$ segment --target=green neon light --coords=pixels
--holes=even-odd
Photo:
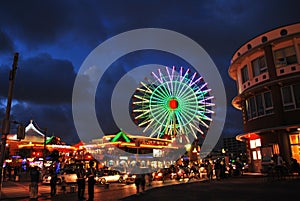
[[[111,142],[115,142],[119,140],[121,136],[122,137],[124,137],[122,138],[126,141],[124,142],[131,142],[130,138],[128,138],[128,136],[124,133],[121,131],[120,132],[116,134],[116,135],[111,141]]]

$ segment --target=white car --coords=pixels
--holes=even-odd
[[[102,184],[114,182],[117,182],[122,183],[124,181],[123,176],[119,171],[115,170],[102,170],[98,172],[95,178],[96,182]]]
[[[62,177],[64,177],[65,181],[68,183],[76,183],[77,181],[77,175],[75,171],[71,169],[65,169],[67,170],[62,170],[57,176],[57,180],[58,184],[60,184],[62,180]]]
[[[75,171],[71,169],[67,169],[65,170],[61,170],[57,176],[57,183],[60,184],[62,180],[62,177],[64,177],[64,179],[65,179],[67,183],[76,183],[77,181],[77,175]],[[45,175],[44,177],[43,175],[42,182],[44,184],[50,184],[51,176],[52,175]]]

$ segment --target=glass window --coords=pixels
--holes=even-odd
[[[255,143],[256,147],[261,147],[261,139],[259,138],[255,140]]]
[[[256,98],[252,97],[248,100],[250,100],[250,104],[251,118],[255,118],[257,115],[256,110],[255,99]]]
[[[267,71],[267,65],[266,67],[265,57],[263,56],[261,57],[260,57],[256,59],[251,62],[252,63],[253,77],[255,77]]]
[[[246,103],[246,105],[247,119],[251,119],[251,110],[250,106],[249,99],[247,99],[245,105]]]
[[[252,152],[253,160],[257,160],[257,156],[256,151],[254,151]]]
[[[255,98],[256,98],[256,103],[257,115],[260,116],[264,115],[264,108],[262,94],[258,94]]]
[[[292,95],[291,86],[286,86],[281,88],[282,94],[282,98],[285,111],[286,110],[294,109],[293,97]]]
[[[264,95],[265,111],[266,114],[270,114],[273,113],[273,107],[272,96],[271,92],[265,92]]]
[[[300,108],[300,84],[296,85],[293,85],[293,89],[294,97],[295,100],[296,108]]]
[[[245,103],[246,105],[246,111],[248,120],[252,119],[253,118],[262,116],[270,114],[274,113],[273,112],[273,106],[272,95],[270,91],[259,94],[256,95],[256,96],[248,98]]]
[[[297,58],[294,46],[290,46],[290,47],[283,48],[275,51],[274,54],[275,60],[275,64],[277,68],[297,63]]]
[[[257,159],[261,160],[260,159],[262,158],[261,153],[261,151],[259,150],[257,150]]]
[[[255,140],[250,140],[250,148],[252,149],[256,148],[256,144]]]
[[[241,69],[242,79],[242,83],[244,83],[249,80],[248,72],[247,65],[246,65]]]
[[[300,134],[292,134],[289,136],[290,140],[292,154],[292,158],[296,159],[298,162],[299,164],[300,160]]]

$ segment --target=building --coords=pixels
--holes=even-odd
[[[239,140],[247,142],[249,157],[249,168],[254,172],[264,171],[267,164],[271,162],[272,157],[276,154],[280,154],[287,163],[293,157],[300,163],[300,23],[296,23],[289,25],[280,27],[257,36],[241,46],[233,55],[228,72],[231,78],[236,81],[237,89],[237,95],[232,101],[233,106],[242,111],[243,117],[244,133],[235,137]]]
[[[232,138],[223,138],[223,147],[225,152],[231,157],[229,158],[235,159],[239,157],[244,157],[244,156],[246,153],[246,143],[238,140],[234,137],[230,137]]]
[[[137,161],[140,162],[142,167],[160,168],[167,167],[175,163],[181,157],[176,154],[172,154],[177,152],[184,154],[188,150],[191,152],[188,157],[192,160],[197,160],[199,156],[199,150],[197,146],[190,145],[188,148],[186,145],[176,143],[176,140],[165,139],[148,137],[129,134],[121,130],[119,133],[112,135],[105,135],[100,139],[96,139],[85,145],[86,150],[93,155],[96,160],[102,163],[102,166],[112,167],[111,168],[123,170],[134,166]]]
[[[25,170],[26,166],[38,166],[42,168],[44,166],[50,166],[52,161],[51,156],[54,150],[59,152],[58,158],[65,163],[70,163],[69,161],[76,156],[79,149],[74,146],[68,145],[61,141],[59,137],[53,136],[46,136],[45,131],[39,128],[37,124],[31,119],[29,123],[25,129],[25,138],[21,140],[17,139],[17,134],[8,134],[7,138],[6,153],[6,158],[5,163],[9,163],[13,166],[22,166]]]

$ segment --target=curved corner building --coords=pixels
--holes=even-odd
[[[290,25],[278,28],[262,34],[254,38],[243,45],[234,53],[228,72],[231,78],[236,81],[238,94],[232,101],[232,105],[236,108],[242,110],[243,117],[244,133],[235,137],[239,140],[247,142],[247,146],[249,169],[255,172],[264,171],[275,153],[281,155],[286,162],[290,162],[291,157],[297,160],[300,164],[300,23]]]

